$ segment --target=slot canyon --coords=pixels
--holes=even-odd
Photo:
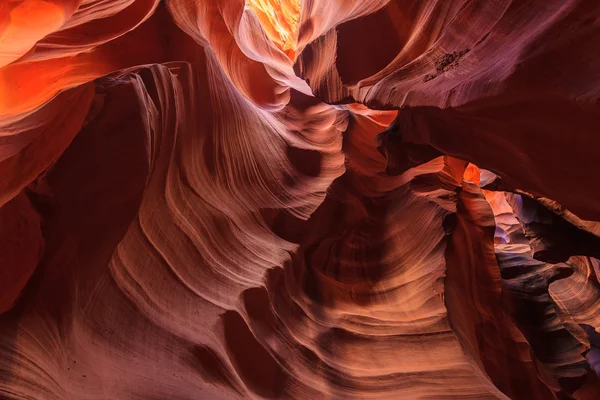
[[[63,400],[332,399],[429,399],[600,400],[600,1],[585,0],[0,0],[0,399]]]

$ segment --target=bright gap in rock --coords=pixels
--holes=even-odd
[[[248,0],[247,3],[257,16],[267,35],[271,40],[291,58],[294,57],[297,40],[297,36],[300,13],[301,0]]]

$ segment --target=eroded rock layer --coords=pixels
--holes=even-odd
[[[435,399],[596,399],[600,397],[600,216],[597,156],[600,120],[600,5],[590,1],[216,0],[10,0],[0,5],[0,393],[2,399],[226,399],[230,398]]]

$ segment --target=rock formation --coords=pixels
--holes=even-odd
[[[0,398],[45,400],[290,398],[295,399],[600,399],[600,134],[600,2],[581,0],[4,0],[0,5]]]

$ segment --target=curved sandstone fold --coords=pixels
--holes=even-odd
[[[600,395],[600,213],[597,156],[600,107],[599,5],[590,1],[425,0],[6,0],[0,6],[0,397],[10,399],[437,399],[596,400]]]
[[[508,0],[495,2],[479,1],[430,1],[414,2],[395,0],[377,12],[337,26],[307,46],[298,58],[296,69],[321,99],[332,103],[358,101],[372,108],[406,108],[407,123],[420,119],[425,120],[427,127],[405,130],[403,142],[429,145],[446,154],[465,159],[496,172],[512,186],[553,199],[585,219],[600,220],[597,201],[599,185],[583,185],[579,183],[594,180],[597,170],[594,150],[597,146],[595,128],[600,121],[600,111],[598,105],[600,59],[593,50],[600,27],[597,20],[600,5],[584,1],[533,1],[522,4]],[[394,52],[378,54],[380,47],[369,42],[371,26],[377,26],[391,42]],[[578,155],[568,162],[555,162],[564,157],[564,149]],[[354,72],[355,76],[344,74],[346,69]],[[547,68],[552,62],[560,66]]]

